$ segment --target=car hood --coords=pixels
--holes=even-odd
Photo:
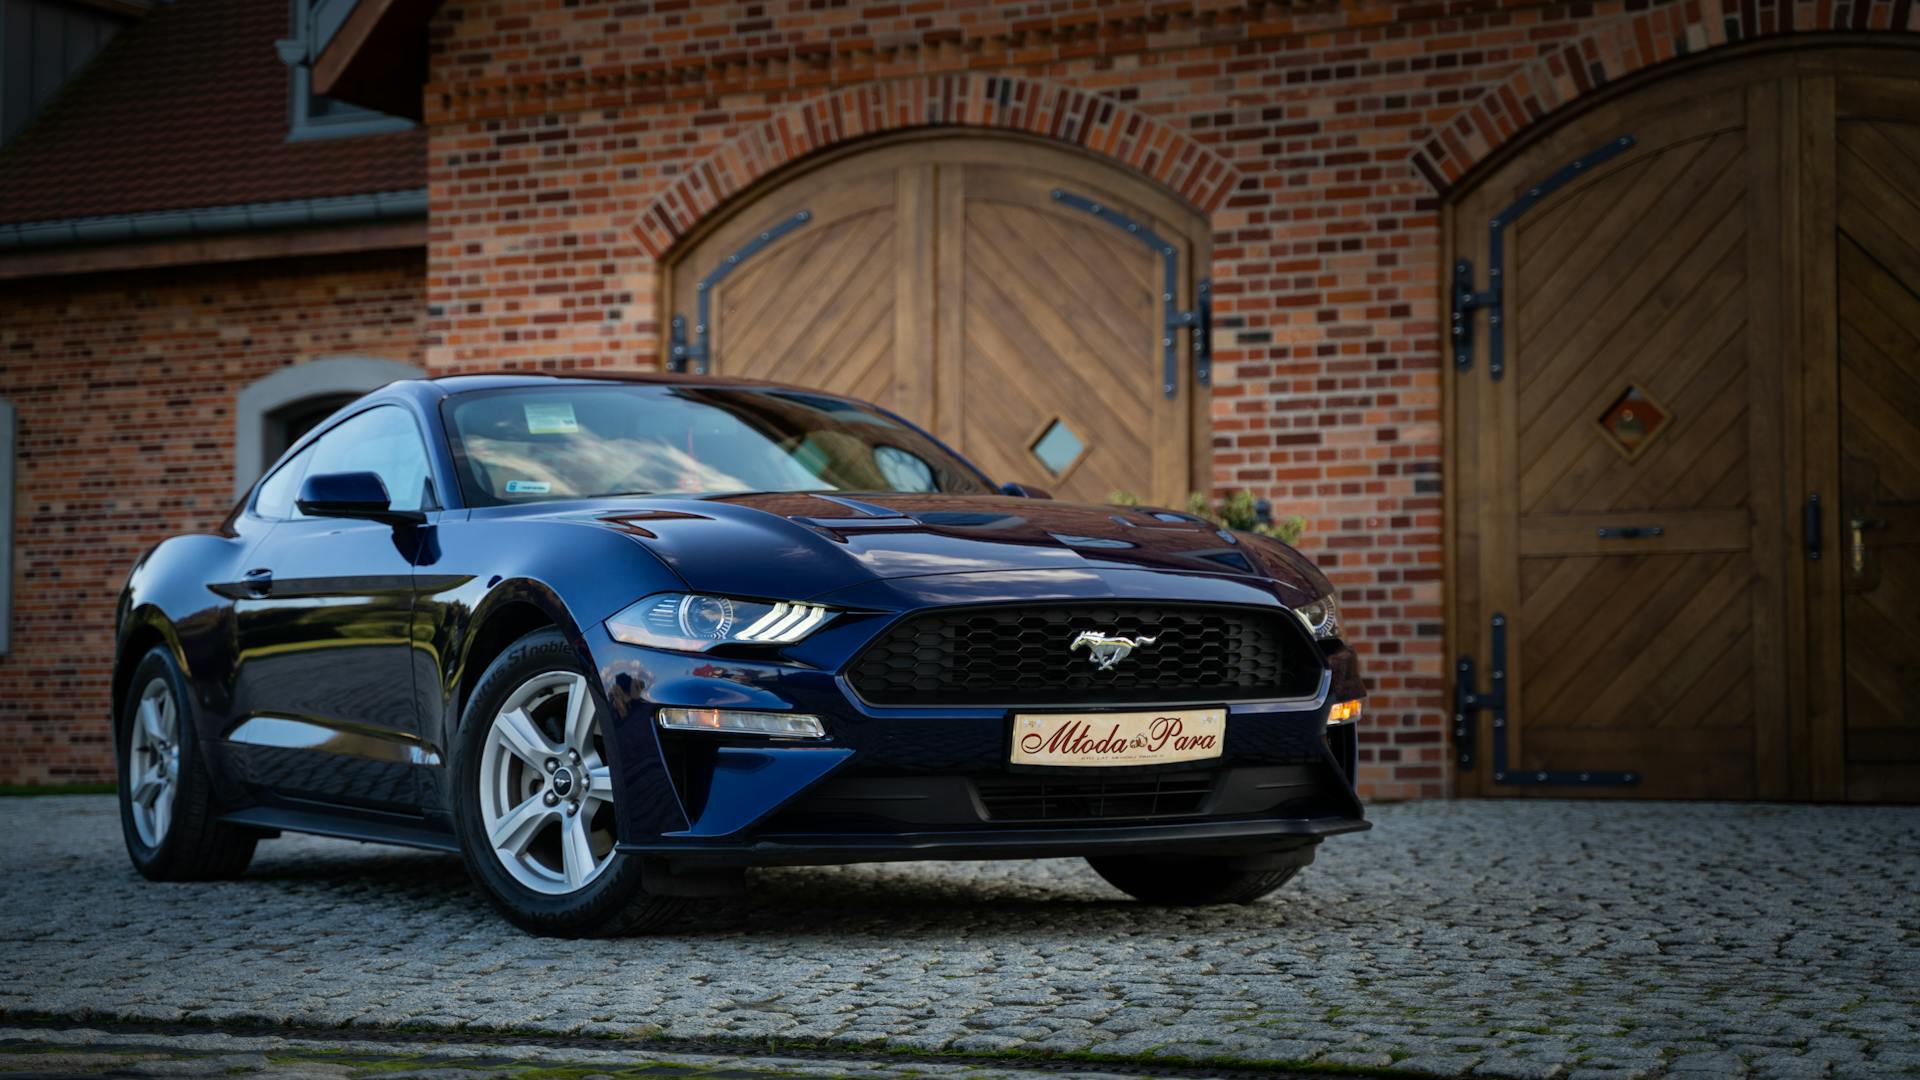
[[[803,598],[871,581],[925,575],[1095,568],[1122,568],[1276,579],[1311,593],[1324,580],[1292,549],[1263,537],[1226,531],[1190,514],[1146,508],[1088,506],[1004,496],[761,493],[702,498],[649,498],[609,500],[579,514],[597,524],[626,533],[653,552],[695,590],[757,596]]]

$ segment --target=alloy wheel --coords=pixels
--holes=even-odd
[[[614,821],[611,771],[605,760],[601,724],[585,676],[572,671],[553,671],[531,677],[515,689],[492,718],[482,753],[479,778],[482,825],[496,859],[522,885],[541,894],[560,895],[578,891],[594,881],[613,861]]]
[[[132,817],[141,842],[149,848],[157,848],[165,838],[170,824],[179,780],[180,757],[178,716],[173,694],[165,678],[154,678],[144,688],[138,701],[129,736],[128,774],[132,779],[130,802]]]

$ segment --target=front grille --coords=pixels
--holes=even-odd
[[[1029,821],[1146,818],[1200,813],[1213,786],[1215,775],[1203,773],[1160,776],[1134,780],[1092,781],[1057,781],[1013,779],[980,782],[975,786],[989,821]]]
[[[1296,618],[1283,609],[1217,605],[1059,604],[949,608],[906,617],[883,632],[849,667],[848,678],[864,700],[876,705],[971,705],[978,706],[1208,703],[1302,696],[1317,691],[1322,659]],[[1133,638],[1148,636],[1156,639],[1104,671],[1090,661],[1087,649],[1070,650],[1074,638],[1083,631]]]

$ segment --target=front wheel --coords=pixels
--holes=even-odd
[[[1087,858],[1088,865],[1110,884],[1141,902],[1170,906],[1189,906],[1251,903],[1281,888],[1313,859],[1312,844],[1286,852],[1252,857],[1201,856],[1103,856]]]
[[[609,936],[643,929],[667,920],[678,908],[674,901],[643,890],[641,861],[617,851],[613,777],[607,758],[601,708],[591,690],[588,676],[561,631],[550,628],[533,632],[510,646],[485,672],[465,710],[457,740],[455,800],[462,851],[471,876],[508,919],[530,932],[559,937]]]

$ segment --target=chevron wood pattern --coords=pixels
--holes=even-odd
[[[1651,82],[1573,120],[1488,175],[1453,204],[1453,250],[1483,266],[1491,250],[1480,227],[1581,151],[1631,132],[1636,145],[1507,221],[1504,282],[1507,378],[1497,383],[1477,371],[1458,382],[1448,405],[1451,616],[1459,653],[1484,656],[1492,614],[1508,615],[1508,725],[1500,732],[1476,714],[1478,740],[1501,738],[1518,770],[1635,770],[1644,782],[1635,789],[1545,788],[1495,783],[1485,756],[1460,779],[1466,793],[1920,801],[1920,465],[1920,85],[1908,70],[1862,64],[1838,51],[1810,58],[1762,57]],[[1658,402],[1660,430],[1628,454],[1599,421],[1621,400]],[[1641,526],[1625,539],[1605,526]]]
[[[1920,598],[1920,187],[1920,124],[1862,120],[1842,123],[1837,136],[1837,247],[1839,388],[1846,587],[1843,601],[1847,795],[1855,799],[1920,801]]]
[[[974,135],[914,138],[841,157],[765,191],[698,242],[673,268],[673,307],[691,316],[699,282],[760,231],[805,209],[813,218],[739,265],[713,288],[711,342],[713,372],[793,382],[877,400],[930,427],[998,479],[1027,481],[1065,498],[1101,502],[1117,489],[1178,505],[1205,470],[1194,432],[1204,418],[1187,370],[1173,400],[1162,394],[1162,264],[1138,238],[1050,197],[1056,187],[1082,193],[1144,224],[1176,246],[1180,271],[1178,303],[1190,305],[1196,266],[1205,266],[1208,228],[1189,208],[1108,164],[1032,141]],[[1087,448],[1070,467],[1054,474],[1030,450],[1040,433],[1056,421],[1065,424]]]

